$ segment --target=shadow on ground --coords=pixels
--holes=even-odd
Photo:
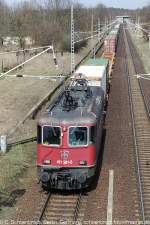
[[[91,185],[87,190],[88,192],[96,189],[96,188],[98,184],[99,178],[100,180],[100,175],[102,167],[103,160],[104,150],[105,145],[106,133],[106,129],[103,129],[103,133],[101,146],[100,147],[100,151],[97,164],[96,173],[93,180]]]
[[[17,190],[13,190],[9,195],[4,193],[0,192],[0,212],[2,209],[2,207],[13,207],[16,203],[18,199],[19,198],[23,196],[25,194],[26,190],[24,189],[15,189]]]

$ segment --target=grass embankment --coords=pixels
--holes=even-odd
[[[0,200],[5,199],[3,199],[4,195],[5,197],[9,196],[9,195],[13,189],[19,186],[20,178],[22,178],[22,177],[29,167],[31,167],[35,165],[36,153],[36,143],[34,142],[35,143],[30,143],[23,145],[21,145],[14,147],[8,152],[4,155],[0,155]]]
[[[129,29],[130,34],[133,41],[134,46],[135,46],[140,57],[145,68],[146,72],[146,73],[150,73],[150,62],[149,64],[150,55],[149,42],[146,42],[141,35],[139,35],[131,29]]]

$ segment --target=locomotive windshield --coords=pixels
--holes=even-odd
[[[69,145],[74,146],[83,146],[87,145],[87,127],[70,127],[69,130]]]
[[[60,127],[44,126],[43,129],[43,144],[48,145],[60,145],[61,143],[61,129]]]

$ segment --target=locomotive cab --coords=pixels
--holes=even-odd
[[[57,180],[60,175],[60,173],[64,180],[64,176],[70,178],[66,180],[69,185],[69,180],[79,181],[80,185],[89,178],[93,174],[94,176],[94,171],[92,171],[95,165],[95,145],[94,130],[95,126],[91,125],[85,126],[67,126],[69,127],[63,126],[62,127],[47,125],[38,125],[38,167],[39,165],[40,178],[43,184],[51,182],[53,176],[53,180]],[[74,187],[77,188],[77,183]],[[89,170],[91,173],[89,175]],[[55,183],[54,181],[51,183]]]
[[[64,99],[61,97],[61,101],[50,110],[50,112],[45,113],[39,121],[38,126],[37,164],[38,168],[39,178],[43,185],[53,189],[79,189],[88,187],[95,173],[96,165],[98,157],[103,124],[103,120],[104,96],[102,89],[96,88],[97,96],[85,98],[87,94],[82,88],[78,88],[78,91],[73,88],[74,95],[68,94],[67,95],[71,101],[71,110],[68,110],[70,106],[66,100],[66,94]],[[84,107],[79,106],[79,99],[81,104],[84,104]],[[64,101],[67,106],[64,111]],[[88,95],[90,96],[90,90],[88,90]],[[73,98],[69,97],[73,95]],[[94,89],[92,91],[94,94]],[[93,112],[90,110],[93,109]]]

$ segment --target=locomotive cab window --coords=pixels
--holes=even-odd
[[[88,138],[87,137],[88,131],[87,127],[70,127],[69,130],[69,145],[74,146],[86,146],[88,142]]]
[[[61,129],[60,127],[44,126],[43,129],[43,144],[48,145],[60,145],[61,143]]]
[[[96,127],[94,126],[93,125],[90,129],[90,141],[93,143],[95,143],[95,133]]]

